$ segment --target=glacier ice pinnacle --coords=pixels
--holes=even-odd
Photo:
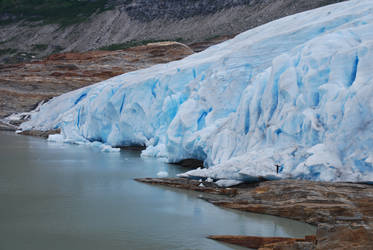
[[[181,60],[125,74],[60,96],[43,105],[30,121],[21,125],[21,130],[36,129],[44,130],[60,128],[65,141],[88,143],[98,141],[111,146],[128,145],[147,145],[141,155],[166,158],[170,163],[192,158],[203,160],[206,168],[189,171],[182,176],[204,177],[231,183],[252,180],[262,177],[270,179],[285,178],[296,178],[327,181],[373,181],[373,0],[352,0],[286,17],[245,32],[230,40]]]

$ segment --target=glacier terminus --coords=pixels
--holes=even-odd
[[[142,156],[165,158],[169,162],[178,162],[184,159],[197,159],[204,162],[205,168],[193,170],[180,175],[186,177],[212,179],[226,186],[260,178],[273,179],[293,178],[326,181],[373,182],[373,0],[351,0],[283,18],[247,31],[226,42],[216,45],[182,60],[124,74],[96,84],[56,97],[40,107],[39,111],[33,113],[31,119],[20,126],[21,130],[47,130],[61,128],[61,134],[53,139],[76,143],[100,144],[106,150],[111,147],[133,145],[145,145]]]

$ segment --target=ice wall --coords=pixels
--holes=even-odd
[[[45,130],[60,127],[66,141],[87,143],[97,141],[114,146],[127,145],[146,145],[143,156],[163,157],[172,162],[193,158],[203,160],[207,168],[187,172],[183,176],[233,180],[251,180],[261,176],[269,179],[284,178],[297,178],[328,181],[373,181],[373,0],[353,0],[283,18],[243,33],[233,39],[181,60],[125,74],[91,86],[68,93],[53,99],[41,107],[40,111],[32,116],[32,120],[21,125],[21,130],[38,129]]]

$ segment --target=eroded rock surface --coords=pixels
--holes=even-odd
[[[168,179],[140,179],[139,181],[210,193],[221,194],[219,195],[207,195],[203,198],[216,205],[228,208],[289,218],[317,225],[316,241],[312,244],[299,242],[294,243],[284,242],[274,243],[270,245],[263,245],[264,249],[373,249],[373,186],[365,184],[318,182],[298,180],[290,180],[268,181],[248,186],[243,185],[229,189],[228,195],[225,194],[225,188],[221,188],[212,183],[202,182],[205,187],[201,187],[199,181],[192,180],[166,178]],[[212,187],[215,192],[210,192]]]

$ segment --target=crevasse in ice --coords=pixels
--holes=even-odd
[[[181,60],[125,74],[57,97],[42,106],[39,112],[33,114],[31,120],[21,125],[22,130],[61,128],[65,141],[89,143],[95,141],[114,146],[125,145],[146,145],[143,156],[165,157],[170,163],[190,158],[203,160],[206,168],[186,172],[183,176],[226,180],[227,184],[256,179],[260,176],[268,179],[285,178],[297,178],[328,181],[373,181],[373,0],[353,0],[286,17],[240,34],[233,39]]]

